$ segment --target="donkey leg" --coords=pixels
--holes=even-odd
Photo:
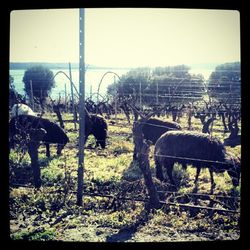
[[[49,144],[47,143],[45,143],[46,149],[46,156],[49,157],[50,157],[50,151]]]
[[[201,169],[199,166],[196,170],[196,174],[194,182],[195,184],[195,186],[193,190],[194,193],[197,193],[198,189],[198,179]]]
[[[215,187],[215,184],[213,176],[213,171],[210,169],[209,169],[211,181],[211,189],[210,193],[213,194],[213,191]]]
[[[159,163],[156,159],[155,163],[156,167],[156,178],[160,180],[160,181],[164,181],[164,179],[162,167],[161,163]],[[134,154],[135,158],[137,158],[137,154]]]
[[[61,155],[63,149],[65,145],[61,144],[58,144],[57,147],[57,155]]]
[[[194,181],[195,185],[197,185],[198,181],[198,179],[201,169],[200,167],[197,167],[196,172],[195,180]]]
[[[174,163],[170,162],[172,163],[168,163],[166,166],[168,176],[171,183],[175,188],[176,186],[176,184],[173,178],[172,173],[174,165]]]

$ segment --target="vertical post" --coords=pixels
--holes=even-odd
[[[67,112],[67,93],[66,82],[65,84],[65,111],[63,112]]]
[[[170,87],[168,87],[169,95],[169,104],[170,106],[170,101],[171,91]]]
[[[92,100],[92,83],[90,86],[90,100]]]
[[[139,91],[139,99],[140,111],[142,111],[142,106],[141,93],[141,82],[140,80]]]
[[[159,104],[158,95],[158,81],[156,84],[156,100],[157,106]]]
[[[117,95],[116,93],[115,100],[115,122],[117,122]]]
[[[32,80],[30,80],[30,91],[31,95],[30,96],[31,100],[30,100],[33,112],[34,110],[34,102],[33,93],[33,89]]]
[[[118,92],[116,89],[115,102],[115,122],[117,122],[117,100]],[[116,86],[116,78],[114,74],[114,86]]]
[[[69,73],[71,88],[71,93],[72,109],[73,113],[74,127],[75,131],[76,129],[76,119],[77,121],[75,108],[74,101],[74,97],[73,84],[72,79],[71,68],[71,64],[69,61]]]
[[[82,206],[83,183],[84,171],[84,153],[85,131],[85,72],[84,51],[84,31],[85,33],[84,26],[84,9],[80,7],[79,14],[79,28],[80,26],[79,34],[79,152],[78,173],[78,180],[77,201],[77,205]]]
[[[150,143],[147,142],[149,141],[145,141],[143,136],[142,129],[142,124],[149,119],[150,115],[146,118],[142,118],[141,123],[134,123],[133,130],[132,128],[133,133],[134,143],[135,145],[133,159],[138,161],[139,167],[143,174],[144,178],[145,184],[147,188],[149,196],[149,202],[147,205],[148,208],[160,208],[160,206],[159,197],[155,186],[152,178],[152,174],[150,168],[149,155],[150,147]]]

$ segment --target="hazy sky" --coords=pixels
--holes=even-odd
[[[128,66],[132,67],[147,66],[163,66],[180,64],[203,63],[210,62],[217,63],[240,61],[240,15],[238,11],[230,10],[164,9],[115,8],[111,9],[104,8],[85,9],[85,63],[107,66]],[[49,9],[47,10],[20,10],[11,12],[10,21],[10,62],[79,62],[79,9]]]

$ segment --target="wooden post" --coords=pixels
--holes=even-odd
[[[31,93],[30,97],[31,101],[30,99],[32,109],[34,112],[34,100],[33,91],[33,87],[32,80],[30,80],[30,95]]]
[[[136,158],[138,162],[140,168],[143,174],[145,182],[145,184],[147,188],[149,196],[149,201],[148,208],[160,208],[160,204],[159,197],[157,191],[153,182],[152,176],[150,168],[149,157],[150,144],[149,141],[145,141],[143,138],[142,128],[143,124],[146,120],[147,119],[142,119],[141,122],[134,122],[133,130],[133,134],[135,146],[135,150]]]
[[[153,181],[151,172],[150,168],[149,157],[150,144],[148,141],[144,140],[144,137],[142,131],[143,124],[152,116],[157,112],[154,112],[146,116],[146,117],[139,111],[134,107],[132,105],[128,104],[131,109],[135,112],[137,112],[140,117],[141,117],[140,121],[135,121],[133,127],[133,136],[135,147],[134,146],[134,151],[133,160],[138,162],[140,168],[143,174],[145,182],[145,184],[147,188],[149,196],[149,201],[148,208],[160,208],[161,204],[160,203],[159,197]]]
[[[116,88],[115,102],[115,123],[117,123],[117,103],[118,95],[118,91]],[[114,86],[116,86],[116,78],[114,75]]]
[[[117,124],[117,95],[116,93],[115,100],[115,121]]]
[[[141,86],[141,82],[140,80],[139,91],[139,105],[141,112],[142,110],[142,99]]]
[[[69,63],[69,74],[71,86],[71,93],[72,109],[73,114],[74,126],[75,131],[76,129],[76,120],[77,122],[76,111],[74,101],[74,96],[73,85],[71,71],[71,63]]]
[[[156,104],[158,105],[159,104],[158,91],[158,81],[156,84]]]
[[[90,100],[92,100],[92,83],[90,86]]]
[[[64,101],[65,105],[65,111],[63,112],[67,112],[67,93],[66,82],[65,85],[65,103]]]

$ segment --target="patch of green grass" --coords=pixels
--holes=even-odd
[[[53,159],[50,163],[48,167],[42,169],[41,172],[41,177],[43,185],[53,186],[56,183],[61,181],[64,177],[64,171],[63,166],[64,168],[64,161],[63,163],[61,159]]]
[[[20,150],[11,150],[9,155],[9,159],[10,165],[16,165],[21,163],[23,165],[30,165],[31,163],[31,161],[29,155],[27,151],[24,151],[24,152]]]
[[[138,163],[136,162],[132,162],[132,160],[129,166],[129,167],[124,170],[122,179],[125,180],[130,181],[134,181],[139,179],[143,177],[143,174],[139,167]]]
[[[55,239],[56,233],[55,229],[47,229],[41,228],[40,230],[36,229],[33,231],[24,230],[24,231],[16,233],[10,236],[14,240],[23,240],[34,241],[32,240],[41,241],[46,241]]]
[[[104,182],[109,180],[112,181],[117,181],[121,179],[123,171],[126,169],[130,162],[130,158],[127,154],[125,155],[121,154],[120,156],[114,157],[103,158],[103,157],[93,159],[93,158],[86,159],[86,164],[85,168],[88,176],[88,178],[102,181]]]
[[[88,147],[95,148],[96,144],[96,140],[94,136],[93,135],[89,135],[87,140],[86,143],[85,147]]]
[[[133,152],[133,146],[130,142],[126,141],[122,141],[118,142],[114,142],[112,146],[111,148],[110,146],[110,151],[113,155],[117,156],[118,155],[125,154]]]

